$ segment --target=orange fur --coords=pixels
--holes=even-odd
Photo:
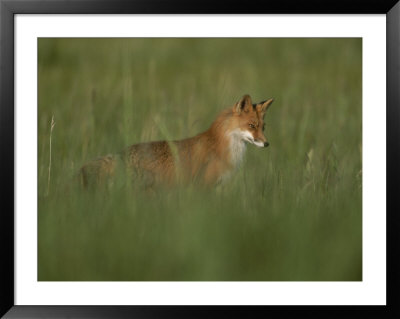
[[[260,147],[268,146],[264,133],[264,116],[267,109],[272,102],[272,99],[253,105],[250,96],[246,95],[232,107],[221,112],[208,130],[193,137],[175,141],[162,141],[134,144],[116,155],[108,155],[94,160],[84,165],[80,170],[82,181],[84,186],[101,183],[114,175],[117,167],[123,165],[130,174],[132,179],[141,178],[149,186],[162,183],[167,184],[173,184],[179,182],[197,182],[208,185],[219,183],[238,167],[245,150],[245,143],[252,143]]]

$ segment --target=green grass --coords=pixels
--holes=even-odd
[[[59,280],[158,280],[218,280],[353,281],[362,280],[362,117],[361,39],[39,39],[38,64],[39,82],[38,147],[38,279],[46,281]],[[191,136],[207,129],[220,110],[231,105],[247,92],[255,102],[274,97],[275,101],[266,115],[266,134],[271,146],[264,150],[249,145],[244,163],[236,175],[221,189],[199,189],[193,186],[158,191],[152,194],[120,185],[106,192],[82,192],[72,178],[83,163],[97,156],[115,152],[137,142],[169,138],[178,139]],[[48,187],[49,145],[51,119],[54,114],[55,124],[52,134],[52,156],[51,179]]]

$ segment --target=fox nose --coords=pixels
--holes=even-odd
[[[264,144],[264,147],[268,147],[269,145],[268,141],[267,143],[266,141]]]

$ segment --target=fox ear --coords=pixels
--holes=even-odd
[[[257,105],[257,111],[261,113],[263,116],[267,110],[274,100],[272,97],[271,99],[261,102],[258,104]]]
[[[252,102],[251,97],[247,94],[243,96],[240,101],[236,103],[234,107],[234,111],[238,114],[239,114],[244,111],[244,112],[248,112],[252,107]]]

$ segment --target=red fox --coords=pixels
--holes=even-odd
[[[131,179],[141,178],[147,186],[162,184],[170,185],[179,182],[198,182],[204,185],[214,185],[223,181],[234,172],[242,160],[246,147],[246,143],[253,144],[259,147],[265,147],[269,145],[264,135],[264,117],[267,110],[273,101],[272,99],[253,104],[249,95],[245,95],[231,107],[222,111],[211,125],[208,130],[193,137],[175,141],[158,141],[134,144],[115,155],[107,155],[88,162],[80,170],[81,181],[85,187],[94,184],[103,183],[116,174],[117,170],[123,169],[124,174],[128,173]]]

